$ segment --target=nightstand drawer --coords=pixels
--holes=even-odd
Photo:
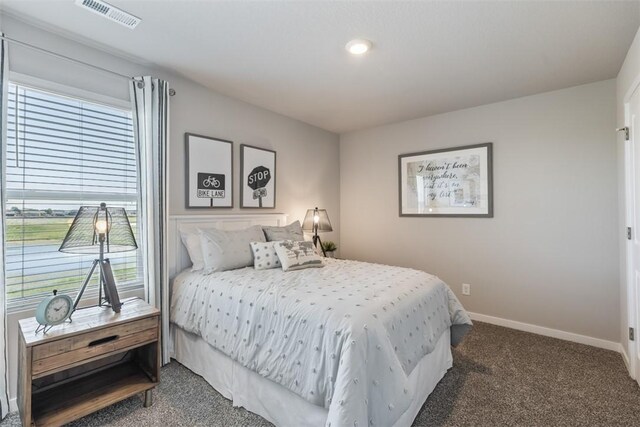
[[[64,369],[89,359],[98,358],[117,351],[121,351],[148,343],[158,339],[158,317],[154,316],[114,326],[103,328],[74,336],[41,344],[34,346],[32,355],[33,365],[33,376],[36,377],[49,374],[58,370]]]

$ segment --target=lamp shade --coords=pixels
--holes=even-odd
[[[304,231],[312,232],[316,232],[316,225],[318,232],[329,232],[333,231],[326,209],[318,209],[317,207],[314,209],[308,209],[304,219],[302,227]]]
[[[95,206],[82,206],[78,211],[59,249],[60,252],[83,254],[100,254],[100,235],[104,236],[104,253],[112,253],[130,251],[138,248],[128,217],[124,208],[119,207],[107,208],[103,202],[99,207]]]

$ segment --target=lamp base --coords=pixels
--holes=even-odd
[[[315,234],[313,237],[313,243],[316,248],[317,248],[318,241],[320,244],[320,246],[322,250],[323,256],[326,257],[326,253],[323,245],[319,235]]]
[[[73,308],[73,313],[78,309],[78,305],[95,270],[98,266],[100,279],[99,289],[98,306],[109,306],[114,312],[119,313],[121,310],[122,303],[120,301],[114,277],[109,259],[99,260],[101,259],[95,259],[89,272],[83,284],[74,301]],[[104,291],[104,299],[102,296]]]
[[[105,301],[110,305],[114,312],[119,313],[121,310],[122,303],[120,301],[118,293],[115,280],[109,259],[105,259],[102,264],[101,272],[103,279],[102,283],[105,296]]]

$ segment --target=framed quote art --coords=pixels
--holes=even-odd
[[[187,133],[185,137],[186,149],[186,174],[187,191],[186,204],[187,208],[233,208],[233,143],[230,141]]]
[[[435,216],[464,217],[493,217],[492,170],[492,142],[474,145],[398,155],[399,172],[400,216]]]
[[[271,150],[241,144],[240,149],[240,166],[241,170],[240,175],[241,179],[240,192],[240,208],[275,208],[276,198],[276,152]]]

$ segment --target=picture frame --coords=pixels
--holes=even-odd
[[[272,150],[267,149],[244,144],[240,144],[240,208],[274,209],[276,205],[276,152]]]
[[[470,217],[493,218],[493,193],[492,154],[493,144],[489,142],[480,144],[402,154],[398,156],[399,180],[399,216],[404,217]]]
[[[233,142],[226,140],[185,132],[186,185],[186,208],[233,208]]]

